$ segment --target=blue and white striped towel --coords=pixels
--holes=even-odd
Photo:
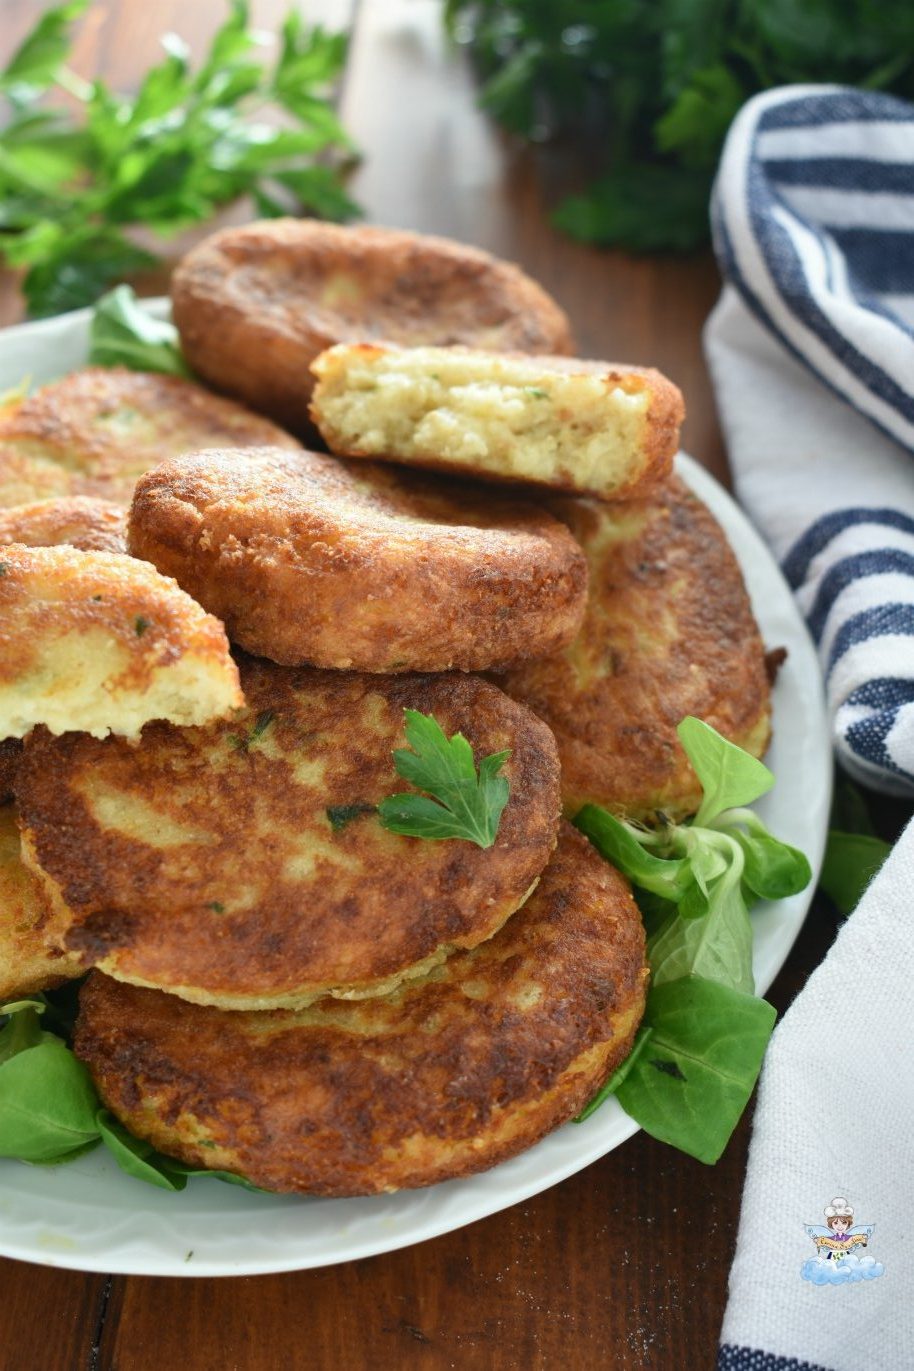
[[[711,205],[716,248],[727,285],[706,330],[705,341],[739,497],[779,555],[820,649],[839,760],[865,784],[899,795],[914,794],[914,107],[888,96],[833,86],[790,86],[759,95],[745,106],[730,129]]]
[[[898,794],[914,791],[914,109],[887,97],[830,87],[787,87],[755,98],[737,116],[724,151],[713,203],[715,241],[727,284],[705,334],[738,493],[780,557],[819,645],[840,759],[859,779]],[[830,951],[776,1029],[763,1066],[718,1371],[896,1371],[914,1364],[914,1308],[905,1281],[914,1104],[914,1061],[906,1042],[914,1006],[914,940],[906,934],[914,870],[914,824],[910,826]],[[855,1222],[876,1226],[871,1254],[827,1260],[806,1236],[838,1200],[855,1208]]]

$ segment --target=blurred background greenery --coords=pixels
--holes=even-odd
[[[909,0],[512,0],[448,0],[445,17],[453,37],[470,47],[481,81],[481,104],[506,128],[537,142],[563,134],[584,142],[596,175],[583,192],[566,199],[555,210],[555,223],[577,239],[637,250],[689,250],[707,241],[709,192],[726,130],[742,103],[754,93],[781,84],[803,82],[849,84],[914,97],[914,4]]]

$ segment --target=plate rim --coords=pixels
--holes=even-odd
[[[615,1105],[618,1114],[612,1140],[605,1147],[596,1132],[589,1142],[582,1131],[582,1147],[561,1162],[556,1161],[545,1175],[511,1184],[505,1172],[519,1157],[471,1177],[403,1195],[428,1195],[485,1180],[467,1209],[447,1203],[437,1220],[422,1219],[401,1233],[372,1234],[350,1241],[328,1255],[295,1255],[290,1239],[288,1252],[264,1259],[232,1261],[212,1259],[195,1263],[158,1251],[118,1253],[105,1244],[96,1251],[43,1250],[36,1240],[9,1238],[3,1231],[3,1207],[0,1203],[0,1256],[64,1269],[130,1275],[157,1275],[197,1277],[268,1274],[334,1265],[419,1244],[509,1208],[559,1184],[616,1149],[641,1129]],[[760,578],[778,586],[778,608],[790,623],[801,670],[814,672],[817,690],[811,691],[804,704],[811,711],[810,728],[816,736],[812,752],[819,780],[815,849],[807,852],[816,878],[824,852],[833,773],[832,750],[822,682],[815,649],[794,598],[770,550],[731,495],[707,469],[682,452],[676,459],[677,469],[689,487],[707,503],[722,525],[747,581]],[[63,334],[87,344],[92,308],[0,329],[0,368],[6,351],[22,338],[32,345],[46,339],[60,342]],[[785,914],[784,947],[776,953],[774,969],[758,978],[756,994],[763,995],[788,958],[808,912],[815,889],[815,878],[805,892],[793,897]],[[168,318],[171,306],[166,296],[140,300],[141,306],[156,318]],[[0,1162],[0,1202],[9,1188],[4,1172],[16,1162]],[[494,1195],[489,1180],[500,1177],[508,1182],[503,1191]],[[548,1143],[553,1133],[519,1156],[528,1156]],[[776,729],[778,710],[776,693],[772,703]],[[314,1204],[304,1197],[293,1197],[293,1203]],[[351,1201],[321,1201],[336,1204],[364,1203]],[[398,1197],[366,1197],[380,1201]]]

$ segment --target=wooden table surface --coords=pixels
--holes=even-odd
[[[640,1135],[558,1187],[468,1228],[404,1251],[316,1271],[260,1278],[181,1280],[88,1275],[0,1261],[0,1371],[143,1371],[176,1365],[183,1371],[324,1371],[344,1365],[348,1371],[541,1371],[689,1370],[713,1366],[736,1230],[749,1131],[746,1117],[717,1167],[707,1168]],[[695,457],[726,481],[727,468],[700,342],[701,326],[718,293],[718,278],[711,257],[636,259],[577,245],[550,229],[546,212],[570,177],[565,149],[531,152],[498,133],[474,107],[473,87],[463,54],[451,51],[442,37],[439,0],[367,0],[357,9],[346,0],[304,3],[306,16],[355,27],[340,103],[345,122],[365,153],[351,187],[370,221],[452,235],[517,260],[558,298],[572,318],[583,354],[658,365],[682,386],[690,410],[683,441]],[[81,27],[73,66],[129,89],[152,59],[160,33],[175,28],[198,53],[225,12],[220,0],[97,0]],[[816,907],[769,998],[783,1011],[823,955],[836,929],[828,913]],[[0,63],[47,5],[44,0],[0,0]],[[15,280],[0,273],[0,324],[22,317]],[[254,0],[254,19],[273,27],[285,9],[284,0]]]

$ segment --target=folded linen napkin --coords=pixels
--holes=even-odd
[[[789,86],[770,91],[748,102],[730,129],[711,205],[716,251],[727,284],[704,335],[738,495],[780,559],[819,647],[839,760],[857,779],[891,794],[914,794],[914,106],[883,95],[830,86]]]
[[[914,1004],[914,944],[910,897],[914,886],[914,823],[910,824],[820,966],[774,1031],[762,1074],[717,1371],[899,1371],[914,1365],[914,1310],[908,1269],[914,1125],[914,1056],[910,1044]],[[828,1227],[844,1209],[851,1224]]]
[[[713,203],[715,243],[727,285],[705,333],[738,495],[775,549],[819,646],[839,759],[862,781],[900,795],[914,792],[914,110],[888,97],[832,87],[787,87],[751,100],[734,123],[724,151]],[[720,1371],[894,1371],[914,1364],[914,1309],[903,1268],[914,1151],[914,1058],[909,1041],[914,1009],[914,939],[909,911],[914,875],[914,823],[773,1035],[763,1068],[719,1362]]]

